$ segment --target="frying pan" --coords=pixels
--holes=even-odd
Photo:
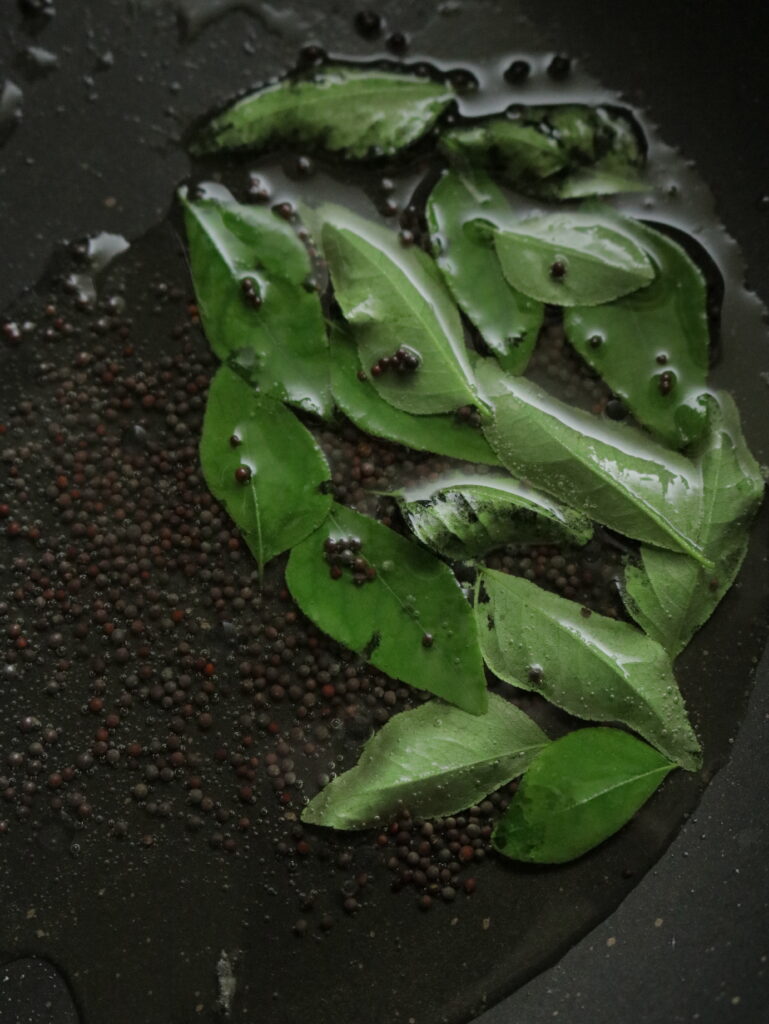
[[[4,0],[2,53],[5,74],[24,85],[24,118],[0,153],[0,306],[39,276],[54,241],[108,229],[135,238],[161,218],[173,184],[187,173],[189,164],[173,138],[187,122],[214,102],[292,63],[297,47],[311,36],[337,53],[368,53],[350,25],[356,5],[316,2],[278,19],[261,7],[229,14],[180,46],[174,11],[157,5],[113,0],[63,0],[51,20],[22,20],[10,0]],[[769,995],[765,955],[769,953],[769,832],[764,822],[769,773],[769,661],[757,668],[753,697],[729,762],[707,789],[699,807],[657,866],[646,877],[626,880],[622,906],[552,967],[480,1019],[489,1024],[562,1020],[582,1024],[624,1020],[646,1024],[692,1020],[749,1024],[763,1020]],[[761,274],[769,264],[769,209],[760,199],[769,189],[769,142],[760,127],[768,90],[763,80],[765,25],[749,3],[667,4],[651,0],[640,10],[609,11],[596,0],[574,5],[553,0],[547,5],[479,2],[443,5],[441,14],[433,3],[380,4],[391,25],[411,33],[426,52],[444,53],[456,61],[488,52],[566,52],[582,60],[598,79],[649,111],[666,140],[680,145],[715,191],[722,219],[741,243],[754,286],[769,299]],[[74,866],[61,873],[58,913],[72,916],[70,947],[55,959],[87,1024],[140,1020],[160,1024],[189,1021],[188,973],[177,963],[180,953],[209,945],[211,932],[239,924],[245,910],[209,865],[190,885],[182,872],[177,903],[166,901],[161,916],[149,900],[169,887],[161,869],[148,868],[143,905],[129,918],[122,911],[119,861],[72,885]],[[464,971],[469,954],[450,934],[449,914],[425,922],[405,913],[400,933],[377,921],[365,986],[357,982],[353,940],[320,972],[307,950],[280,936],[286,957],[307,959],[305,986],[315,996],[316,1020],[468,1020],[526,976],[513,974],[504,943],[487,966],[493,985]],[[0,992],[0,1021],[68,1021],[62,984],[46,965],[7,966]],[[7,856],[2,870],[5,914],[39,891],[47,861],[39,856]],[[28,82],[17,62],[20,48],[41,45],[59,56],[59,69]],[[271,987],[251,961],[247,963],[263,988],[249,995],[250,1020],[260,1006],[276,1020]],[[553,920],[540,966],[564,953],[569,922]],[[581,877],[574,903],[589,903],[607,882],[601,872]],[[730,651],[718,655],[722,685],[740,691],[748,683],[745,666],[730,678]],[[198,981],[208,1020],[216,1020],[213,967]],[[6,961],[46,951],[31,939],[2,950]],[[412,1004],[400,973],[417,963],[421,998]],[[769,369],[767,352],[758,348],[749,367],[759,404],[758,373]],[[75,912],[100,931],[100,943],[80,931]],[[90,890],[107,881],[108,898],[98,906]],[[582,931],[606,914],[584,913]],[[215,903],[223,904],[220,922],[211,910]]]

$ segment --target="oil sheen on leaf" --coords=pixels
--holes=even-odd
[[[626,110],[615,108],[571,104],[565,105],[526,108],[526,117],[539,119],[555,133],[561,146],[569,153],[569,164],[563,171],[541,183],[538,193],[542,198],[569,199],[643,190],[648,187],[641,176],[646,157],[640,139],[640,130]]]
[[[311,272],[310,256],[291,226],[266,207],[238,204],[219,186],[211,197],[193,201],[182,191],[179,196],[184,209],[191,270],[203,328],[214,352],[223,360],[236,356],[263,393],[296,405],[324,417],[331,412],[327,340],[319,296],[305,287]]]
[[[531,217],[507,225],[495,233],[495,244],[505,277],[513,287],[534,299],[558,306],[593,305],[607,302],[651,284],[655,270],[646,252],[636,243],[619,218],[603,218],[598,213],[569,210]]]
[[[396,408],[380,396],[367,375],[361,370],[356,347],[348,335],[349,329],[334,325],[330,337],[331,383],[334,400],[341,411],[360,429],[374,436],[386,439],[416,450],[432,452],[459,460],[495,466],[499,466],[499,459],[492,450],[481,430],[451,414],[414,415]]]
[[[687,645],[691,637],[710,616],[733,583],[747,551],[749,527],[763,496],[764,484],[760,468],[748,449],[742,434],[737,408],[729,395],[723,392],[710,399],[711,429],[701,445],[697,460],[703,477],[704,501],[699,540],[704,551],[714,563],[713,570],[706,570],[689,557],[643,545],[637,562],[630,562],[626,567],[622,594],[627,610],[643,629],[674,657]]]
[[[449,412],[477,401],[460,318],[452,299],[431,259],[416,247],[403,248],[394,232],[330,204],[317,212],[323,223],[321,238],[337,299],[358,348],[361,365],[379,394],[396,408],[416,415]],[[416,355],[419,366],[405,373],[391,367],[377,377],[371,368],[403,349]]]
[[[553,742],[536,757],[527,771],[517,792],[497,826],[492,837],[494,848],[511,859],[533,863],[562,863],[579,857],[608,838],[628,822],[651,796],[674,766],[647,744],[619,730],[600,727],[577,730]]]
[[[506,544],[586,544],[592,534],[592,524],[587,517],[557,502],[527,485],[508,477],[468,476],[455,478],[436,489],[431,486],[427,495],[416,497],[409,492],[400,501],[401,511],[411,530],[420,541],[438,553],[459,561],[481,556]]]
[[[480,598],[476,606],[479,637],[485,662],[497,676],[516,687],[535,691],[571,714],[586,720],[620,722],[640,734],[672,760],[693,771],[701,764],[700,748],[687,717],[685,707],[673,674],[670,658],[662,647],[633,626],[601,615],[543,589],[525,579],[486,569],[482,570]]]
[[[392,154],[414,142],[430,129],[455,96],[446,85],[412,75],[330,66],[314,72],[310,78],[290,78],[247,95],[209,122],[189,146],[196,155],[234,149],[263,150],[276,144],[291,143],[338,153],[350,159],[360,159],[372,155]]]
[[[629,425],[604,420],[560,402],[529,381],[519,377],[502,376],[492,360],[486,360],[477,368],[478,380],[495,409],[483,430],[508,471],[626,536],[672,550],[683,551],[709,565],[697,541],[703,505],[701,476],[697,467],[678,453],[666,450]]]
[[[503,193],[483,171],[448,172],[438,181],[427,202],[427,215],[436,261],[451,292],[459,306],[480,333],[484,342],[508,372],[522,373],[528,362],[544,318],[544,305],[518,292],[507,283],[493,247],[479,238],[475,232],[465,230],[465,225],[477,217],[501,227],[512,219],[512,211]]]
[[[302,611],[324,632],[394,678],[434,694],[472,714],[482,714],[487,708],[487,690],[473,614],[450,568],[427,551],[370,518],[336,504],[326,522],[292,551],[286,571],[287,585]],[[351,570],[345,569],[339,578],[334,578],[327,559],[327,542],[352,539],[360,542],[358,554],[375,573],[374,577],[356,586]]]
[[[604,305],[571,308],[564,311],[564,326],[570,342],[631,410],[635,418],[665,443],[679,449],[702,437],[707,421],[705,394],[710,342],[706,311],[706,287],[702,273],[678,244],[657,231],[636,222],[625,222],[626,229],[645,250],[655,266],[655,278],[649,286]]]
[[[290,410],[271,398],[259,395],[230,368],[220,367],[210,386],[200,447],[202,469],[209,489],[224,505],[238,527],[261,568],[269,559],[291,547],[316,529],[329,512],[331,495],[324,493],[330,474],[326,461],[311,435]]]
[[[525,190],[527,184],[548,178],[566,166],[567,157],[553,136],[541,130],[539,125],[526,123],[522,118],[493,117],[479,125],[452,129],[442,134],[439,143],[439,148],[456,169],[465,171],[473,167],[489,170],[498,175],[509,185]]]
[[[639,176],[645,159],[637,128],[626,111],[616,108],[578,104],[514,107],[504,116],[495,116],[477,125],[444,132],[439,145],[444,154],[457,170],[486,169],[515,190],[543,199],[566,199],[636,190],[643,186]]]
[[[335,779],[314,798],[301,814],[303,822],[339,829],[358,829],[385,825],[399,810],[408,809],[414,817],[432,818],[450,815],[472,806],[525,771],[532,760],[549,743],[545,734],[526,714],[497,695],[490,695],[487,713],[478,717],[436,700],[396,715],[366,743],[357,765]]]

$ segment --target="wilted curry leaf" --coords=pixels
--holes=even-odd
[[[593,721],[616,721],[627,725],[657,747],[667,757],[692,770],[700,765],[700,748],[687,717],[685,707],[673,674],[670,659],[662,647],[631,625],[589,611],[522,578],[484,568],[481,577],[481,598],[475,607],[483,658],[494,673],[514,686],[535,691],[577,717]]]
[[[485,173],[479,171],[455,172],[449,171],[436,184],[427,202],[427,217],[435,251],[435,258],[447,284],[459,306],[479,331],[485,343],[508,373],[522,373],[528,362],[544,318],[543,305],[517,291],[506,281],[493,246],[479,238],[476,232],[465,230],[465,225],[477,217],[500,227],[512,219],[512,211],[502,192]]]
[[[215,196],[192,201],[183,190],[179,196],[184,209],[191,269],[201,321],[212,349],[223,360],[244,352],[250,375],[263,393],[292,403],[325,417],[331,410],[327,338],[318,294],[305,288],[311,269],[309,255],[292,227],[266,207],[237,204],[224,189],[217,187]]]
[[[328,513],[332,497],[324,492],[330,473],[325,459],[308,431],[282,403],[258,394],[230,368],[220,367],[210,386],[200,446],[202,468],[208,487],[225,506],[238,527],[261,568],[270,559],[300,541],[315,529]]]
[[[304,147],[316,147],[352,158],[362,158],[374,153],[392,154],[418,139],[432,126],[455,96],[444,84],[411,75],[333,66],[314,71],[311,78],[287,79],[249,94],[212,119],[195,138],[190,147],[193,153],[200,154],[236,149],[262,150],[278,143],[294,142]]]
[[[322,630],[394,678],[431,692],[475,715],[487,710],[486,684],[472,611],[450,569],[427,551],[374,520],[335,504],[326,523],[292,550],[286,573],[287,585],[302,611]],[[357,557],[373,572],[357,586],[352,569],[329,564],[329,546],[354,540]]]
[[[628,113],[622,109],[572,104],[526,108],[527,119],[539,119],[555,132],[561,147],[568,151],[569,163],[564,170],[542,182],[536,192],[544,198],[565,199],[614,194],[618,192],[637,191],[646,187],[641,174],[645,158],[639,135],[639,130]]]
[[[485,169],[516,190],[541,198],[564,199],[638,189],[645,157],[638,130],[629,114],[622,109],[578,104],[559,104],[543,106],[521,106],[511,110],[504,116],[495,116],[475,125],[444,132],[439,144],[443,153],[458,170]]]
[[[548,738],[526,714],[497,695],[490,695],[487,713],[477,717],[436,700],[396,715],[366,743],[357,765],[334,780],[319,793],[302,812],[302,819],[307,823],[340,829],[358,829],[381,825],[404,807],[414,815],[427,818],[450,815],[473,805],[526,770],[533,757],[547,746]]]
[[[648,799],[675,766],[643,742],[619,730],[598,727],[582,729],[562,737],[545,748],[529,767],[517,792],[494,831],[493,844],[497,850],[512,859],[535,863],[561,863],[575,859],[602,842],[626,824]]]
[[[522,118],[493,117],[478,125],[456,128],[443,132],[439,140],[439,148],[456,169],[464,171],[474,167],[488,170],[500,175],[507,184],[525,189],[528,184],[546,179],[566,166],[568,158],[553,135],[541,130],[539,125],[526,123]]]
[[[509,477],[472,476],[455,478],[436,490],[431,487],[427,495],[416,497],[409,492],[400,500],[401,510],[411,530],[420,541],[440,554],[459,560],[480,557],[504,544],[586,543],[592,534],[592,526],[588,518],[524,484]]]

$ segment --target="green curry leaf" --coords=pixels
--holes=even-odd
[[[237,356],[249,366],[252,379],[264,393],[325,417],[331,411],[327,338],[318,294],[304,287],[311,271],[310,257],[292,227],[266,207],[238,205],[224,190],[216,189],[225,196],[193,200],[182,190],[180,198],[184,211],[193,281],[203,328],[214,352],[223,360]]]
[[[319,628],[391,676],[432,693],[473,714],[482,714],[487,708],[486,684],[472,611],[450,569],[427,551],[372,519],[335,504],[327,522],[291,551],[286,573],[287,585],[300,608]],[[328,545],[355,539],[358,555],[374,575],[357,585],[352,570],[329,564]]]
[[[275,144],[293,142],[306,147],[315,147],[353,159],[365,158],[373,153],[392,154],[414,142],[432,127],[440,115],[455,98],[451,89],[440,83],[411,75],[333,66],[314,72],[311,78],[287,79],[249,94],[212,119],[194,139],[190,147],[193,153],[199,154],[238,149],[263,150]]]
[[[508,372],[522,373],[528,362],[544,318],[543,305],[515,290],[506,281],[493,247],[478,238],[475,232],[465,230],[465,225],[477,217],[501,227],[512,218],[511,209],[504,195],[487,175],[480,171],[459,173],[448,171],[436,185],[427,202],[427,219],[434,246],[436,261],[457,303],[480,333],[485,343]]]
[[[469,807],[525,771],[532,760],[548,743],[547,737],[526,714],[497,695],[490,695],[487,713],[477,717],[451,706],[435,701],[395,716],[366,743],[357,765],[334,780],[319,793],[302,812],[304,822],[339,829],[358,829],[383,825],[397,812],[406,807],[413,815],[427,818],[450,815]]]
[[[240,530],[261,569],[269,559],[293,546],[317,528],[329,512],[331,497],[323,491],[331,475],[325,459],[308,431],[286,407],[270,398],[259,395],[229,367],[220,367],[210,386],[200,447],[202,468],[209,489],[222,502]]]
[[[481,430],[451,414],[415,415],[396,408],[380,396],[367,375],[361,369],[355,344],[349,337],[349,329],[335,325],[330,336],[331,382],[333,396],[339,409],[360,429],[370,434],[417,450],[432,452],[459,460],[498,466],[499,460],[490,447]]]
[[[336,206],[327,206],[318,211],[322,221],[322,246],[328,262],[336,297],[358,347],[361,365],[379,394],[396,408],[415,414],[444,413],[478,401],[459,314],[431,259],[416,247],[403,248],[395,233]],[[385,359],[390,359],[400,350],[408,350],[419,361],[417,367],[405,372],[391,367],[377,376],[371,369]]]
[[[493,672],[511,685],[535,691],[577,717],[593,721],[617,721],[632,728],[671,759],[692,770],[700,765],[700,748],[687,717],[685,707],[672,672],[671,661],[664,649],[633,626],[589,611],[522,578],[484,568],[481,577],[481,599],[476,606],[478,629],[484,659]]]
[[[702,554],[697,538],[702,510],[702,485],[699,470],[687,459],[654,443],[642,432],[626,424],[605,421],[556,400],[531,382],[519,377],[503,377],[491,360],[485,360],[477,370],[478,379],[495,410],[483,429],[491,445],[510,472],[622,534],[667,549],[686,552],[708,566],[710,560]]]
[[[686,646],[691,637],[710,616],[732,584],[745,557],[750,523],[761,501],[764,485],[760,469],[745,443],[736,406],[727,393],[717,395],[718,406],[711,398],[711,429],[701,446],[697,461],[701,468],[704,488],[704,504],[698,541],[715,566],[709,571],[685,555],[642,546],[638,563],[629,563],[624,572],[623,597],[627,610],[643,629],[674,657]]]
[[[626,229],[648,254],[656,270],[654,281],[646,287],[604,305],[571,308],[564,311],[564,326],[571,344],[625,402],[637,420],[667,444],[680,448],[698,439],[707,427],[705,392],[710,342],[706,311],[706,285],[702,274],[680,245],[658,232],[637,222],[624,222]]]
[[[607,302],[649,285],[654,277],[654,268],[647,254],[634,240],[619,218],[602,217],[596,212],[569,210],[527,218],[515,223],[509,223],[495,233],[495,244],[505,278],[513,287],[534,299],[559,306],[593,305]]]
[[[600,727],[577,730],[553,742],[537,756],[527,771],[517,792],[495,829],[493,843],[496,849],[509,858],[532,863],[562,863],[581,856],[624,826],[650,797],[674,766],[652,748],[634,737],[618,730]]]

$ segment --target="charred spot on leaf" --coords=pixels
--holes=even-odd
[[[495,620],[493,614],[487,614],[487,626],[490,632],[495,628]]]
[[[481,582],[477,595],[477,603],[482,604],[489,603],[490,598],[483,582]]]
[[[378,631],[373,633],[371,637],[363,649],[362,653],[365,659],[369,660],[374,652],[381,643],[381,635]]]

